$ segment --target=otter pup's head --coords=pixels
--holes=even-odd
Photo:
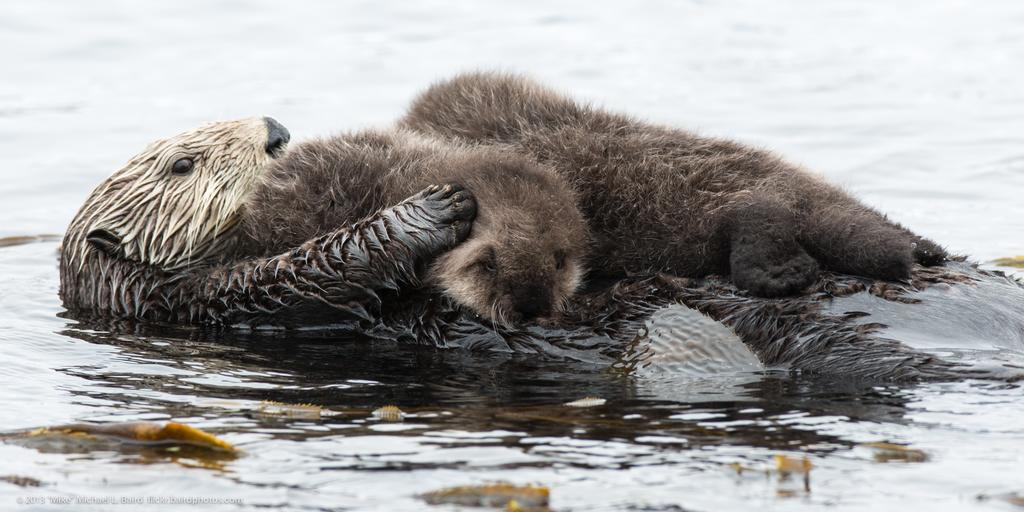
[[[113,174],[94,190],[71,223],[62,246],[62,266],[71,269],[84,265],[88,256],[97,254],[172,271],[221,256],[230,237],[223,236],[237,224],[245,200],[267,168],[267,164],[284,149],[289,139],[288,131],[272,118],[251,118],[243,120],[213,123],[151,144],[124,167]]]
[[[456,178],[477,198],[478,212],[469,239],[436,259],[428,277],[459,303],[486,318],[506,324],[549,315],[562,309],[578,287],[583,276],[588,234],[587,226],[578,208],[574,191],[554,171],[525,158],[489,153],[467,163],[471,171],[457,173]]]

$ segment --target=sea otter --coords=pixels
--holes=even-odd
[[[210,125],[154,144],[97,188],[72,222],[61,246],[61,296],[71,316],[102,329],[137,326],[138,320],[180,324],[244,323],[289,316],[300,325],[323,324],[325,318],[357,318],[354,326],[362,336],[452,348],[515,351],[611,365],[629,371],[649,363],[652,318],[668,308],[689,308],[729,327],[767,366],[847,378],[885,381],[982,377],[1019,380],[1024,372],[1014,358],[1024,354],[1024,286],[1012,279],[957,262],[934,268],[915,267],[908,283],[896,284],[826,272],[806,295],[781,299],[751,298],[720,278],[684,279],[661,275],[637,275],[574,295],[556,320],[507,326],[469,313],[425,287],[411,288],[416,269],[468,236],[476,202],[457,186],[430,187],[397,206],[386,208],[349,228],[339,228],[268,257],[249,254],[242,217],[262,186],[281,183],[276,179],[260,180],[288,140],[285,129],[271,120],[255,119]],[[671,339],[662,339],[657,349],[669,357],[679,350]],[[214,191],[202,187],[208,182],[218,184]],[[988,359],[968,359],[981,351]],[[313,192],[309,200],[326,200]],[[277,204],[282,208],[310,206]],[[958,346],[968,355],[949,350]]]
[[[94,189],[69,226],[60,249],[60,294],[66,308],[80,316],[119,318],[177,324],[231,324],[325,308],[347,319],[371,323],[380,309],[382,296],[417,282],[416,269],[468,237],[477,208],[471,195],[458,185],[423,184],[422,191],[360,220],[353,218],[288,247],[278,246],[279,253],[254,257],[239,225],[245,203],[271,163],[281,154],[290,139],[287,130],[271,118],[256,118],[212,124],[152,144]]]
[[[914,261],[931,266],[947,259],[946,251],[933,242],[918,236],[834,186],[767,151],[721,139],[703,137],[678,129],[654,125],[623,115],[580,104],[523,77],[496,73],[469,73],[431,86],[413,104],[399,125],[447,139],[502,146],[539,159],[567,177],[580,195],[580,203],[597,244],[589,264],[596,274],[620,275],[656,271],[691,277],[729,273],[738,287],[761,297],[785,296],[805,290],[819,276],[819,268],[885,280],[907,280]]]
[[[507,324],[550,315],[563,307],[581,282],[588,240],[587,226],[576,204],[575,194],[561,176],[530,158],[510,152],[434,140],[406,130],[369,130],[302,142],[274,163],[247,202],[244,219],[245,230],[258,246],[276,252],[395,203],[430,183],[458,183],[474,194],[478,208],[470,237],[463,243],[437,257],[425,273],[424,280],[465,308],[489,320]]]

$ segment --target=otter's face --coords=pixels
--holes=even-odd
[[[434,283],[460,304],[481,316],[506,325],[520,321],[549,316],[564,309],[566,303],[580,285],[584,271],[583,261],[586,242],[586,231],[581,219],[557,219],[562,225],[556,228],[536,227],[536,223],[553,223],[550,219],[527,218],[494,227],[482,212],[468,240],[435,260],[430,276]]]
[[[243,120],[213,123],[152,144],[94,190],[70,225],[62,249],[69,262],[76,260],[82,265],[86,254],[97,251],[107,255],[169,270],[179,269],[221,254],[229,237],[225,236],[237,223],[245,200],[271,160],[283,151],[289,139],[287,130],[271,118],[252,118]]]

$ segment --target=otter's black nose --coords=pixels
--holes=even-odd
[[[266,146],[266,150],[270,155],[274,156],[286,146],[290,139],[290,134],[286,128],[273,118],[267,117],[263,117],[268,131],[268,137]]]
[[[539,288],[532,288],[526,293],[518,297],[515,303],[515,311],[520,314],[524,320],[528,320],[549,315],[551,311],[551,300],[548,293],[544,290]]]

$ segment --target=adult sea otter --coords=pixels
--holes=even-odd
[[[175,324],[227,324],[257,321],[270,317],[303,317],[327,310],[337,312],[344,318],[371,321],[381,302],[380,296],[417,282],[416,269],[467,237],[476,212],[474,199],[457,185],[431,186],[401,202],[352,224],[339,226],[276,254],[256,256],[238,228],[246,201],[274,159],[284,150],[290,136],[285,128],[271,118],[256,118],[215,123],[154,143],[98,186],[90,195],[69,226],[60,249],[60,294],[65,306],[75,314]]]

